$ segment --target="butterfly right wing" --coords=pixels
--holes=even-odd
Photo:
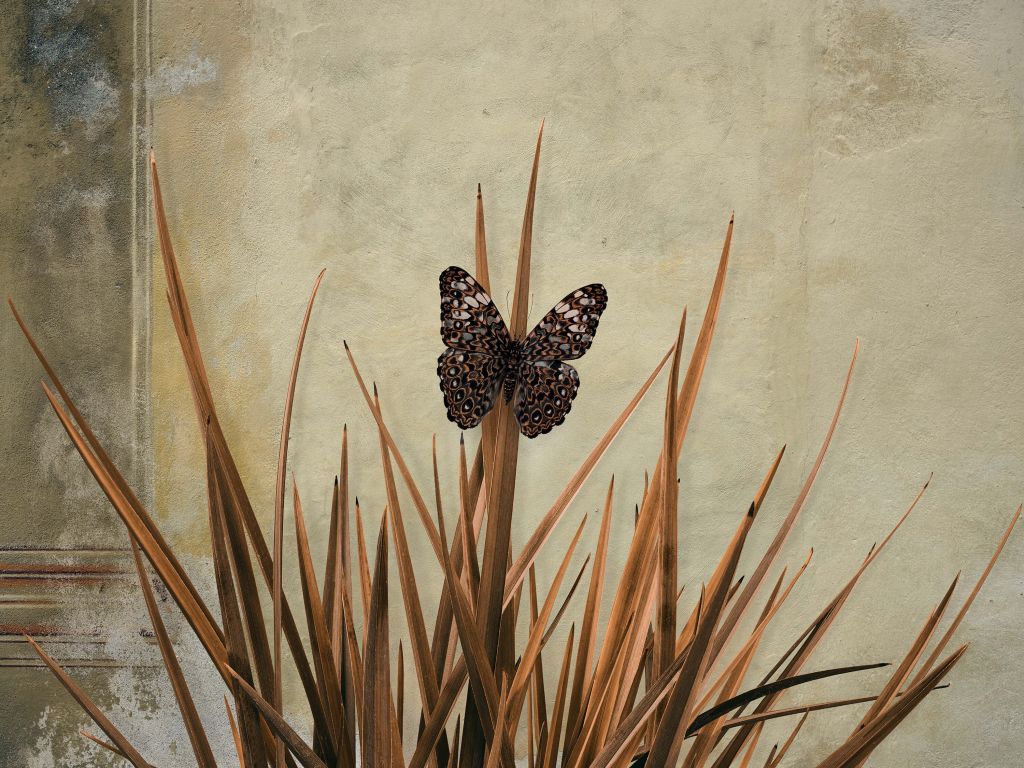
[[[564,421],[579,390],[579,377],[577,371],[570,365],[561,361],[523,360],[518,371],[518,386],[515,405],[515,414],[522,434],[531,439],[541,434],[546,434]]]
[[[483,354],[448,348],[439,358],[437,370],[448,418],[462,429],[469,429],[477,426],[493,406],[496,401],[501,387],[504,364],[503,359]]]
[[[577,359],[583,356],[592,344],[601,315],[607,306],[608,299],[607,292],[603,285],[594,283],[580,288],[566,296],[547,313],[523,342],[523,358],[527,360],[560,361]]]
[[[502,318],[490,297],[473,277],[460,267],[450,266],[440,274],[441,315],[441,333],[444,344],[449,348],[507,359],[511,338]]]

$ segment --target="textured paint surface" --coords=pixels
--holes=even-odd
[[[149,455],[147,394],[148,324],[138,322],[133,292],[145,241],[137,226],[132,142],[136,125],[131,4],[50,0],[6,3],[0,21],[0,291],[13,299],[60,371],[76,400],[129,478],[146,493]],[[20,638],[22,626],[54,641],[58,657],[105,664],[136,648],[134,659],[145,665],[151,650],[137,643],[141,617],[123,609],[122,578],[104,569],[118,568],[126,542],[120,525],[71,445],[39,387],[42,371],[5,306],[0,331],[4,377],[0,393],[0,477],[5,493],[0,523],[0,561],[4,575],[0,604],[0,766],[79,765],[94,750],[82,748],[76,730],[85,723],[75,704],[40,669],[23,666],[31,654]],[[126,700],[135,672],[80,669],[83,678],[106,705]],[[48,581],[8,574],[22,565],[71,565],[84,570]]]
[[[577,284],[600,280],[611,296],[595,345],[579,364],[581,391],[565,426],[522,447],[515,547],[670,343],[683,304],[689,305],[691,346],[710,287],[729,210],[738,213],[732,264],[717,335],[681,464],[681,581],[693,584],[705,575],[780,444],[788,454],[749,547],[756,553],[786,510],[818,448],[856,336],[864,345],[845,414],[828,460],[783,559],[792,565],[814,545],[815,560],[767,643],[781,651],[896,519],[931,472],[936,476],[916,516],[855,593],[849,611],[817,656],[820,664],[889,660],[902,653],[958,568],[972,584],[1024,489],[1023,315],[1024,169],[1024,8],[1011,2],[955,2],[708,3],[441,4],[345,6],[300,0],[190,3],[156,0],[152,6],[152,63],[139,80],[148,86],[168,212],[221,417],[258,510],[269,524],[283,393],[303,305],[318,269],[329,268],[307,341],[293,422],[291,460],[320,553],[343,421],[351,428],[354,485],[373,526],[384,504],[374,430],[342,355],[343,338],[381,389],[384,409],[417,479],[428,481],[430,436],[437,433],[446,486],[452,490],[459,433],[445,418],[437,383],[437,274],[450,263],[471,267],[475,184],[483,183],[495,298],[506,314],[534,134],[542,117],[547,120],[537,205],[531,321]],[[960,635],[973,643],[946,691],[929,699],[872,759],[875,766],[1016,766],[1024,746],[1021,636],[1024,631],[1024,545],[1017,534]],[[202,564],[206,534],[201,443],[157,268],[152,284],[153,497],[162,526]],[[632,526],[632,507],[661,445],[660,387],[636,415],[569,514],[574,518],[599,506],[608,474],[616,473],[616,532],[623,543]],[[73,305],[76,335],[55,333],[54,354],[87,381],[90,371],[123,386],[127,340]],[[63,109],[80,109],[83,135],[130,99],[114,74],[77,87],[70,107],[56,99],[44,119],[58,125]],[[31,455],[26,466],[68,467],[54,499],[36,495],[35,520],[76,492],[101,515],[102,502],[77,463]],[[792,763],[808,764],[857,721],[850,712],[809,718]],[[184,743],[176,716],[152,714],[159,722],[150,760],[169,765]],[[56,252],[29,284],[81,299],[84,290],[55,269]],[[30,429],[53,429],[37,399],[12,401]],[[44,183],[23,156],[11,167],[38,177],[6,181],[39,195]],[[439,585],[422,562],[418,571],[424,603],[435,601]],[[23,398],[35,379],[20,375],[3,393]],[[549,546],[561,551],[575,526],[563,524]],[[13,217],[39,219],[29,206],[4,202]],[[5,328],[4,340],[31,371],[31,361]],[[613,544],[608,570],[616,572],[627,552]],[[124,714],[138,702],[114,681]],[[92,343],[116,347],[107,356],[82,354]],[[850,683],[855,693],[876,688],[880,677]],[[4,32],[23,44],[26,20]],[[37,766],[55,750],[33,746]],[[53,234],[55,252],[75,233]]]

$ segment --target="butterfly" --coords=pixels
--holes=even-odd
[[[607,305],[607,292],[601,284],[587,285],[571,293],[551,309],[524,339],[513,339],[491,298],[477,281],[463,269],[452,265],[440,274],[441,318],[441,337],[447,348],[439,357],[437,370],[449,420],[466,430],[477,426],[495,404],[500,392],[506,403],[514,402],[514,411],[522,434],[529,438],[546,433],[564,421],[578,392],[579,378],[577,371],[564,361],[578,359],[590,348],[602,313]]]

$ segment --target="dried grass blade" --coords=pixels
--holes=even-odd
[[[509,711],[510,723],[514,728],[518,723],[523,700],[530,677],[539,658],[546,627],[558,596],[558,590],[566,573],[572,556],[586,523],[586,516],[579,526],[552,581],[547,597],[531,632],[511,685],[509,696],[510,700]]]
[[[799,580],[805,572],[813,555],[813,548],[779,598],[775,600],[781,581],[785,574],[785,568],[763,612],[749,637],[740,648],[712,686],[698,703],[696,709],[703,708],[714,692],[735,669],[742,665],[742,660],[745,656],[752,655],[769,624],[784,604]]]
[[[967,650],[968,645],[963,645],[940,664],[864,728],[860,730],[818,765],[817,768],[853,768],[861,763],[924,698],[935,689],[937,685],[956,664]]]
[[[460,466],[459,473],[460,495],[460,518],[456,527],[455,534],[461,545],[461,562],[465,576],[467,577],[469,595],[474,596],[479,593],[480,569],[477,551],[477,543],[474,525],[474,509],[475,505],[465,460],[464,440],[460,435]],[[452,564],[459,570],[460,562],[456,558]]]
[[[427,711],[433,710],[438,694],[438,685],[433,666],[429,640],[427,635],[420,597],[405,530],[403,517],[391,463],[390,453],[382,432],[379,443],[385,486],[391,518],[391,532],[395,547],[395,559],[398,565],[403,601],[413,657],[421,699]],[[380,404],[374,403],[378,411]]]
[[[207,486],[209,525],[216,587],[225,629],[227,661],[228,665],[251,683],[252,669],[239,609],[238,592],[234,575],[242,572],[237,563],[233,571],[227,544],[226,524],[222,489],[213,452],[207,450]],[[258,711],[254,704],[240,694],[230,675],[225,678],[235,697],[240,719],[243,748],[246,762],[253,765],[265,765],[267,757]],[[262,672],[261,683],[267,691],[269,681],[269,651],[265,641],[264,629],[261,622],[251,639],[258,672]],[[243,604],[256,603],[251,609],[256,612],[252,619],[262,621],[262,613],[255,594],[243,598]],[[209,447],[209,433],[206,441]]]
[[[491,290],[484,218],[484,210],[481,187],[478,183],[476,200],[475,223],[475,277],[487,293],[491,295]],[[495,437],[496,415],[492,412],[486,415],[482,422],[480,448],[483,454],[489,457],[493,455]]]
[[[142,561],[138,546],[133,537],[129,539],[140,583],[152,627],[156,636],[166,670],[194,752],[199,768],[216,768],[216,762],[204,728],[200,719],[187,683],[167,632]]]
[[[79,729],[79,734],[88,740],[91,741],[104,749],[113,753],[123,758],[127,759],[126,755],[114,745],[84,730]]]
[[[479,593],[477,600],[477,618],[483,637],[485,651],[496,677],[511,663],[512,635],[514,631],[513,613],[506,613],[505,589],[508,562],[511,554],[511,528],[516,481],[520,433],[513,409],[500,398],[489,419],[494,425],[493,453],[484,457],[486,481],[487,509]],[[531,263],[533,222],[543,127],[543,122],[538,135],[522,227],[509,329],[512,339],[522,339],[526,337]],[[463,762],[480,763],[484,757],[480,718],[475,708],[481,704],[471,697],[464,722],[464,737]]]
[[[818,615],[769,671],[762,681],[766,682],[781,668],[783,677],[796,674],[828,631],[867,568],[882,552],[913,510],[928,484],[926,483],[910,506],[880,544],[873,547],[859,568],[824,609]],[[750,733],[751,726],[743,726],[716,759],[713,768],[727,768],[735,758]],[[755,714],[768,711],[775,699],[775,695],[769,695],[762,700],[755,709]]]
[[[721,686],[717,703],[721,703],[736,695],[745,677],[754,658],[762,633],[773,615],[781,606],[797,581],[804,571],[810,559],[810,554],[803,566],[793,578],[780,599],[779,595],[786,573],[784,568],[766,602],[754,631],[713,685],[709,687],[705,695],[694,707],[694,712],[703,710],[714,693]],[[701,730],[694,745],[689,751],[684,762],[684,768],[693,768],[704,763],[708,756],[720,739],[722,733],[721,724],[723,719],[720,718]],[[737,590],[739,586],[734,586],[733,591]]]
[[[507,711],[509,703],[508,681],[506,677],[502,684],[499,698],[494,739],[491,741],[484,768],[513,768],[514,764],[502,760],[503,751],[510,751],[509,739],[505,724],[507,720]]]
[[[544,682],[543,655],[539,654],[533,669],[532,680],[527,693],[530,700],[530,713],[528,717],[528,725],[532,726],[536,732],[538,740],[547,722],[547,700]],[[531,567],[529,577],[529,603],[530,631],[532,634],[538,623],[538,600],[535,568]],[[553,622],[551,632],[555,628]]]
[[[273,556],[273,643],[274,681],[273,704],[281,713],[283,700],[282,677],[283,563],[284,515],[287,472],[288,445],[295,391],[303,347],[316,295],[326,270],[322,270],[317,277],[310,295],[300,329],[292,364],[286,395],[280,434],[275,493]],[[284,746],[280,739],[277,743],[275,764],[280,768],[284,766]]]
[[[150,165],[155,219],[159,236],[160,248],[168,288],[167,296],[173,322],[185,360],[190,385],[200,425],[207,424],[219,468],[225,478],[231,501],[227,506],[228,517],[237,515],[252,542],[262,574],[269,588],[273,589],[273,564],[270,551],[257,521],[234,460],[220,426],[188,302],[175,255],[164,208],[155,157],[151,150]],[[316,707],[316,684],[288,603],[284,598],[283,610],[284,632],[307,697],[312,707]]]
[[[677,453],[681,450],[708,358],[722,300],[728,267],[735,218],[733,214],[729,221],[714,282],[702,323],[679,395],[676,427]]]
[[[935,630],[938,623],[945,612],[960,577],[958,573],[918,634],[904,658],[891,677],[875,701],[862,718],[855,730],[862,728],[888,705],[895,697],[915,666]]]
[[[568,635],[556,689],[549,730],[539,768],[556,768],[562,730],[563,720],[568,692],[569,673],[572,657],[576,626],[572,624]]]
[[[237,722],[229,703],[227,696],[224,699],[225,708],[232,735],[233,741],[238,759],[240,768],[249,768],[249,764],[247,763]]]
[[[881,668],[890,665],[886,663],[872,663],[827,669],[788,677],[746,691],[721,703],[697,716],[686,729],[686,736],[695,733],[707,724],[741,706],[769,695],[783,691],[793,687],[824,678]]]
[[[454,617],[448,583],[446,579],[442,587],[437,613],[435,617],[434,628],[431,646],[436,677],[441,681],[450,671],[449,663],[458,643],[458,636],[454,626]],[[437,437],[433,434],[431,453],[435,509],[436,517],[444,518],[444,513],[439,475],[437,452]],[[458,572],[462,550],[453,543],[453,549],[450,554],[455,566],[455,571]],[[462,539],[457,523],[456,530],[457,541]]]
[[[215,562],[230,563],[230,571],[237,586],[237,595],[241,603],[252,656],[252,664],[258,677],[260,689],[265,696],[270,696],[273,689],[273,673],[269,639],[245,532],[241,523],[231,506],[230,494],[226,489],[226,480],[210,443],[210,437],[208,432],[207,449],[207,470],[208,500],[211,517],[211,543]],[[218,525],[219,534],[213,532]],[[229,576],[225,570],[225,579]]]
[[[760,738],[763,727],[763,724],[758,724],[751,736],[750,744],[739,765],[738,768],[749,768]],[[774,747],[769,756],[769,760],[774,757]]]
[[[596,643],[596,628],[600,614],[600,607],[607,561],[614,487],[614,474],[609,483],[594,560],[582,622],[573,676],[572,687],[566,718],[566,729],[567,747],[570,735],[575,733],[584,693],[590,682],[592,673],[591,667]]]
[[[1000,556],[1007,541],[1022,513],[1023,505],[1018,507],[1001,537],[996,549],[965,602],[947,630],[911,682],[911,686],[917,684],[932,668],[936,660],[946,647],[964,618],[984,584]]]
[[[755,724],[764,721],[781,718],[803,713],[848,706],[852,706],[873,701],[878,697],[875,696],[865,696],[859,697],[821,702],[809,705],[803,705],[762,712],[757,714],[745,715],[725,720],[720,727],[723,731],[746,725]]]
[[[359,568],[364,628],[369,626],[369,608],[371,600],[372,578],[370,572],[367,546],[364,526],[358,497],[355,497],[355,513],[357,533],[357,554],[359,562]]]
[[[404,658],[403,643],[400,639],[398,647],[397,666],[396,699],[396,720],[400,738],[403,734],[404,728]]]
[[[517,265],[516,278],[510,321],[510,330],[514,338],[524,338],[527,331],[532,245],[533,223],[544,124],[542,120],[538,133],[523,220]]]
[[[493,718],[497,713],[499,691],[484,647],[483,636],[469,606],[469,602],[462,585],[456,574],[449,553],[443,516],[439,508],[437,520],[446,579],[451,594],[456,626],[463,649],[463,656],[472,692],[478,704],[475,715],[483,737],[479,743],[482,750],[485,741],[493,740],[496,726]],[[513,761],[510,745],[503,741],[505,754],[503,758],[511,765]],[[466,744],[473,745],[471,736],[465,743],[462,749],[465,755]],[[436,707],[434,715],[440,714],[441,707]],[[451,689],[455,686],[446,684],[445,689]],[[463,729],[463,740],[468,739]],[[457,681],[455,676],[449,682]]]
[[[223,635],[219,627],[212,621],[210,612],[179,577],[170,560],[150,530],[142,521],[99,460],[82,438],[48,386],[42,383],[44,393],[79,453],[133,537],[139,542],[150,561],[166,585],[210,657],[223,673],[223,665],[226,661]]]
[[[392,715],[388,620],[388,521],[386,513],[382,519],[378,537],[370,604],[370,617],[365,648],[362,735],[362,765],[388,767],[392,762]]]
[[[628,747],[660,703],[670,694],[672,685],[679,675],[688,655],[684,653],[678,655],[671,666],[648,688],[644,696],[603,743],[601,750],[593,761],[588,764],[588,768],[606,768],[615,764],[625,754]]]
[[[450,558],[447,553],[447,539],[443,517],[439,515],[438,524],[444,554],[443,558],[447,582],[451,593],[456,626],[462,646],[470,683],[479,702],[478,711],[485,716],[480,723],[486,728],[493,728],[493,723],[488,716],[489,712],[496,712],[498,691],[484,646],[483,637],[470,607],[468,598],[455,572]]]
[[[423,768],[435,746],[453,709],[459,695],[468,678],[465,658],[461,658],[453,667],[451,673],[442,681],[437,706],[425,717],[425,724],[418,737],[414,753],[409,763],[409,768]],[[448,765],[457,765],[457,746],[460,740],[457,733],[452,742],[455,747]]]
[[[504,605],[508,605],[515,592],[564,513],[612,442],[649,390],[674,352],[671,348],[663,357],[633,398],[609,428],[581,465],[538,525],[509,570],[505,586]]]
[[[313,750],[294,730],[272,705],[268,702],[247,682],[232,669],[228,668],[241,690],[261,712],[265,721],[274,733],[278,735],[305,768],[327,768],[327,766]]]
[[[344,649],[346,653],[345,665],[351,678],[351,683],[354,694],[351,698],[346,698],[346,714],[353,718],[357,722],[362,722],[363,716],[363,705],[362,701],[363,685],[363,667],[354,624],[354,615],[350,596],[347,590],[342,592],[343,606],[342,617],[345,635]],[[355,766],[355,755],[350,753],[350,764]],[[356,742],[352,740],[353,750]]]
[[[452,743],[454,751],[453,751],[448,764],[449,768],[456,768],[456,766],[460,765],[460,753],[459,749],[461,742],[461,715],[457,717]]]
[[[121,493],[142,524],[146,526],[170,567],[174,570],[177,578],[192,597],[193,602],[206,613],[207,619],[212,625],[217,624],[172,549],[165,539],[154,521],[116,466],[66,390],[62,382],[35,340],[11,299],[8,297],[8,305],[16,321],[34,353],[63,402],[91,448],[94,455],[100,464],[105,470],[105,474]]]
[[[766,766],[766,768],[776,768],[781,764],[782,760],[794,742],[798,734],[809,716],[809,712],[805,711],[803,715],[783,745],[775,756]]]
[[[343,340],[343,346],[361,392],[382,437],[387,444],[388,449],[399,469],[432,547],[440,564],[440,556],[438,535],[425,502],[398,447],[384,421],[379,407],[367,388],[348,342]]]
[[[136,768],[153,768],[135,748],[102,712],[91,699],[67,674],[54,659],[49,656],[37,643],[32,637],[25,635],[25,639],[81,707],[86,712],[113,743]]]
[[[577,590],[580,584],[592,557],[589,554],[579,569],[573,582],[570,586],[558,609],[555,611],[554,616],[549,623],[541,641],[541,647],[544,648],[557,628],[566,610]]]
[[[679,373],[686,320],[686,308],[684,307],[674,348],[666,397],[662,459],[660,527],[658,575],[659,597],[656,607],[656,630],[654,634],[654,648],[652,656],[652,674],[657,677],[665,667],[669,666],[675,654],[676,626],[676,605],[678,586],[678,461],[676,434],[677,407],[676,392],[679,385]]]
[[[334,651],[336,636],[340,644],[340,624],[335,626],[334,616],[335,612],[335,587],[336,579],[340,579],[341,566],[338,554],[340,534],[339,529],[340,524],[339,477],[335,476],[332,489],[329,518],[329,528],[327,550],[325,561],[323,581],[324,586],[323,595],[323,606],[331,641],[332,655]],[[340,596],[337,602],[340,614]],[[336,661],[336,669],[340,665]]]
[[[349,750],[344,741],[347,734],[343,727],[344,715],[340,697],[340,691],[337,687],[338,675],[334,662],[329,633],[317,583],[308,541],[308,534],[298,487],[293,476],[292,481],[296,544],[302,590],[311,650],[320,691],[320,696],[326,717],[326,729],[322,729],[325,738],[330,740],[332,754],[327,756],[328,762],[333,762],[339,752]]]
[[[683,734],[690,717],[698,683],[708,664],[707,651],[730,588],[744,543],[754,519],[755,511],[753,502],[728,547],[722,574],[709,595],[705,611],[700,618],[687,657],[655,733],[650,752],[651,765],[674,765],[677,757]]]
[[[800,513],[821,468],[836,429],[849,388],[860,346],[859,338],[857,339],[835,411],[814,463],[796,499],[773,540],[747,582],[736,603],[725,619],[712,648],[712,659],[716,658],[736,625],[744,614],[747,607],[759,588],[766,574],[781,550]]]

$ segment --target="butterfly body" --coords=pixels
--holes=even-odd
[[[519,367],[523,358],[523,352],[522,343],[513,339],[507,350],[507,362],[502,379],[502,389],[505,402],[510,403],[518,383]]]
[[[442,339],[448,348],[438,359],[438,375],[449,419],[465,430],[477,426],[500,396],[513,407],[522,433],[531,438],[547,432],[564,421],[578,390],[579,378],[575,369],[564,361],[579,358],[589,349],[601,314],[607,305],[607,293],[602,285],[592,284],[574,291],[555,306],[524,339],[514,339],[487,293],[473,277],[460,268],[452,266],[440,275]]]

